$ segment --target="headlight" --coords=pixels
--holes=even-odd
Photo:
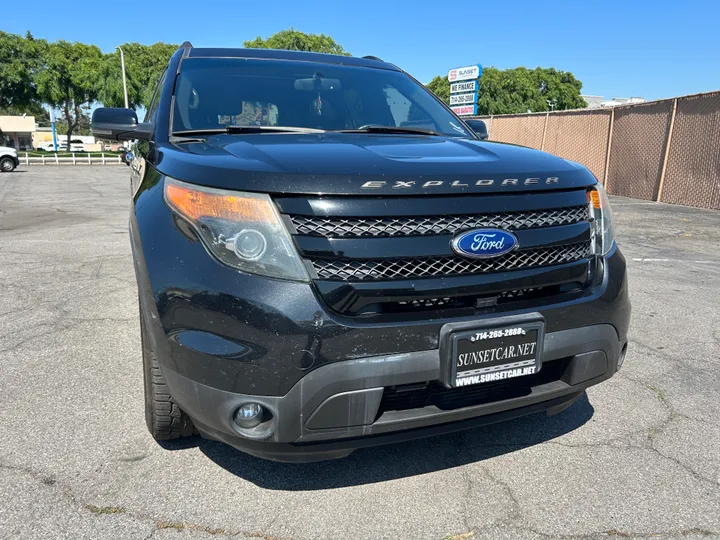
[[[615,240],[612,213],[606,193],[602,185],[598,182],[596,185],[588,189],[587,194],[591,220],[592,230],[592,244],[593,253],[600,255],[604,255],[609,252],[612,247]]]
[[[165,201],[171,209],[191,224],[208,250],[222,263],[247,273],[298,281],[310,281],[307,272],[294,247],[290,236],[283,223],[277,210],[268,195],[216,189],[189,184],[166,177],[164,189]]]

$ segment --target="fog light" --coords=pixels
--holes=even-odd
[[[235,236],[233,246],[235,252],[239,258],[251,261],[260,259],[264,254],[267,248],[267,241],[264,235],[255,229],[244,229]]]
[[[246,403],[238,408],[234,416],[234,421],[239,427],[247,429],[252,428],[260,424],[263,419],[263,406],[257,403]]]

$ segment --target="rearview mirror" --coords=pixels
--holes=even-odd
[[[469,119],[464,121],[481,140],[487,140],[489,137],[486,124],[483,120],[475,119]]]
[[[112,140],[127,140],[140,139],[149,140],[152,133],[152,125],[148,124],[138,123],[136,112],[130,109],[122,108],[97,108],[93,113],[91,123],[91,132],[93,136],[99,139]]]
[[[294,82],[294,89],[302,91],[320,91],[318,90],[327,91],[338,91],[342,89],[341,84],[339,79],[325,78],[317,75],[311,78],[296,79]]]

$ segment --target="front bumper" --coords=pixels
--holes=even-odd
[[[308,284],[287,282],[243,274],[222,265],[209,257],[198,240],[172,217],[162,201],[161,181],[138,193],[131,218],[131,237],[143,315],[152,345],[173,398],[190,415],[203,435],[226,442],[251,454],[278,460],[309,460],[342,457],[358,447],[452,431],[543,410],[559,410],[577,398],[585,388],[613,376],[625,348],[630,315],[625,260],[616,248],[599,262],[593,283],[579,294],[481,311],[470,317],[427,317],[366,321],[333,313]],[[429,407],[389,410],[382,403],[387,388],[441,380],[440,336],[444,325],[461,322],[483,323],[501,317],[535,313],[546,321],[541,374],[556,370],[553,379],[540,377],[524,395],[449,409]],[[240,432],[231,419],[236,408],[246,401],[259,402],[272,412],[272,420],[259,430]]]
[[[260,396],[227,392],[198,383],[163,366],[162,371],[173,398],[193,419],[197,427],[206,437],[220,440],[255,456],[284,461],[306,461],[343,457],[356,448],[454,431],[549,409],[560,410],[571,403],[588,387],[603,381],[614,374],[626,344],[620,341],[614,326],[603,324],[546,334],[542,355],[543,369],[551,369],[559,375],[556,380],[539,380],[525,396],[448,410],[431,407],[398,411],[382,411],[381,404],[385,388],[440,379],[441,362],[438,350],[352,360],[330,364],[310,372],[284,396]],[[259,402],[272,413],[272,419],[256,433],[239,429],[232,420],[235,411],[242,403]]]

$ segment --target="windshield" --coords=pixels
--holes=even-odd
[[[172,132],[220,129],[230,126],[277,126],[329,130],[351,130],[371,126],[424,129],[453,137],[471,137],[458,120],[441,105],[423,87],[401,72],[374,68],[366,68],[306,62],[230,58],[190,58],[182,61],[176,85]]]

